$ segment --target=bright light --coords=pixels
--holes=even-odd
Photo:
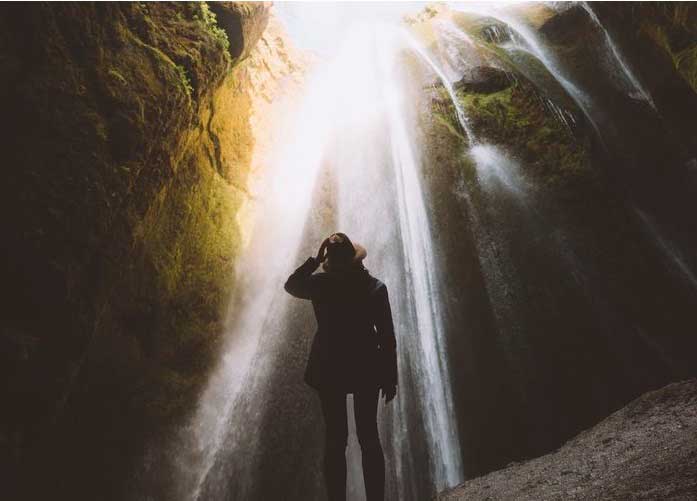
[[[387,23],[394,24],[399,23],[405,14],[413,14],[423,9],[428,4],[424,2],[279,2],[274,5],[275,13],[283,22],[290,36],[298,47],[311,50],[321,55],[329,55],[339,48],[341,42],[357,24]]]

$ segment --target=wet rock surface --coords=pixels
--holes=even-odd
[[[425,112],[426,152],[434,185],[433,204],[439,229],[438,240],[454,283],[476,284],[451,307],[467,319],[455,323],[469,326],[452,341],[451,353],[463,371],[453,376],[462,393],[456,395],[463,422],[467,475],[472,476],[498,469],[512,461],[545,454],[648,390],[693,375],[692,355],[695,296],[683,279],[667,275],[664,258],[655,252],[635,212],[622,199],[634,184],[641,166],[650,165],[657,154],[663,156],[660,165],[670,165],[670,156],[661,143],[666,134],[655,126],[655,118],[642,120],[650,106],[618,91],[597,66],[613,56],[604,44],[586,44],[586,39],[604,41],[603,35],[585,10],[535,13],[537,27],[557,17],[575,16],[582,24],[572,33],[559,33],[553,45],[537,34],[548,59],[528,48],[493,41],[474,28],[478,23],[462,18],[458,25],[476,42],[491,50],[485,66],[505,68],[514,78],[507,88],[486,94],[460,88],[455,92],[476,146],[461,125],[448,93],[436,86],[430,109]],[[612,141],[612,150],[644,155],[641,163],[610,155],[600,142],[618,131],[631,142]],[[567,74],[598,102],[590,106],[561,83]],[[617,174],[631,165],[634,169],[632,177]],[[654,130],[651,142],[639,132],[643,130]],[[448,236],[457,225],[458,240]],[[474,254],[474,263],[461,259]],[[454,220],[457,213],[466,223]],[[586,88],[586,79],[596,82]]]
[[[692,500],[697,494],[697,384],[697,380],[691,379],[645,394],[593,427],[581,433],[554,452],[538,458],[510,465],[506,468],[469,481],[438,496],[439,501],[472,500],[622,500],[633,499]]]
[[[512,82],[511,79],[506,72],[497,68],[490,66],[476,66],[467,70],[461,79],[454,84],[454,89],[483,94],[488,94],[500,91],[510,86]]]

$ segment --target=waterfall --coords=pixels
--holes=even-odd
[[[414,117],[409,114],[406,75],[400,73],[399,58],[406,47],[415,48],[423,55],[423,50],[401,30],[384,25],[364,29],[354,38],[349,50],[361,63],[354,69],[364,77],[352,87],[352,93],[360,99],[354,103],[349,117],[341,116],[342,137],[350,137],[334,160],[339,177],[339,198],[337,206],[340,226],[375,250],[378,273],[382,273],[396,302],[393,306],[397,323],[400,367],[403,375],[408,371],[415,382],[413,394],[405,384],[396,400],[400,411],[391,413],[396,459],[403,467],[412,461],[413,451],[401,447],[409,443],[409,430],[403,421],[412,412],[420,413],[425,424],[431,471],[436,488],[457,484],[462,478],[461,456],[450,388],[438,275],[438,266],[435,261],[427,212],[422,191],[415,142],[410,130],[414,125]],[[398,499],[409,499],[414,495],[400,490]],[[395,238],[386,238],[393,234],[402,248],[395,248]],[[384,190],[386,179],[392,187]],[[444,84],[450,85],[443,75]]]
[[[508,95],[511,107],[542,106],[529,116],[548,115],[566,126],[568,140],[588,139],[575,107],[561,104],[575,102],[602,143],[612,117],[603,122],[602,95],[580,87],[550,44],[519,15],[492,6],[460,8],[501,22],[484,19],[474,28],[446,16],[429,18],[428,46],[397,19],[385,23],[364,12],[360,24],[343,20],[318,28],[321,42],[333,41],[308,73],[301,98],[272,103],[279,113],[270,154],[253,178],[249,239],[236,263],[236,278],[220,360],[170,453],[172,488],[179,500],[263,499],[324,500],[322,473],[323,428],[317,396],[301,381],[315,325],[310,304],[291,297],[281,288],[288,274],[314,252],[327,234],[340,230],[367,248],[366,268],[387,284],[397,335],[399,386],[395,400],[378,406],[378,423],[386,461],[386,499],[423,500],[476,474],[518,454],[536,452],[549,445],[532,443],[542,438],[563,438],[578,422],[560,423],[538,409],[575,409],[563,382],[582,383],[556,359],[555,346],[576,369],[570,347],[592,351],[617,353],[616,360],[627,365],[619,333],[631,311],[604,282],[605,256],[596,256],[591,231],[571,217],[551,212],[567,202],[545,197],[555,188],[536,182],[554,160],[534,164],[536,151],[516,134],[494,134],[473,106],[485,107]],[[659,231],[658,221],[636,207],[635,218],[674,271],[697,289],[697,279],[670,233]],[[465,70],[478,65],[507,69],[517,88],[487,92],[455,90],[454,84]],[[356,441],[352,397],[348,397],[347,499],[364,500],[360,446]],[[653,105],[605,28],[584,4],[606,41],[609,53],[623,79]],[[637,321],[636,335],[669,366],[678,358]],[[541,85],[521,103],[513,100],[539,82],[520,69],[521,51],[532,54]],[[452,116],[442,117],[442,97],[452,102]],[[500,120],[519,119],[514,114],[504,104]],[[309,32],[322,16],[301,23]],[[572,224],[589,233],[575,239]],[[420,113],[439,110],[430,122]],[[625,101],[646,113],[646,105]],[[429,182],[440,190],[431,194]],[[545,331],[562,333],[547,338]]]
[[[386,452],[389,495],[404,500],[422,499],[463,480],[462,456],[451,389],[440,278],[423,190],[415,130],[417,122],[409,104],[421,87],[413,85],[402,62],[409,50],[426,53],[396,25],[359,25],[348,34],[340,49],[325,63],[317,65],[300,105],[280,127],[283,140],[267,170],[260,177],[251,242],[236,267],[239,281],[230,311],[230,328],[224,354],[181,440],[186,453],[177,458],[182,499],[254,498],[272,487],[259,485],[258,473],[268,453],[259,437],[265,433],[263,421],[283,419],[268,413],[280,367],[292,363],[297,370],[304,365],[306,353],[294,344],[288,326],[310,306],[285,294],[281,287],[288,273],[303,260],[306,246],[301,239],[318,208],[313,203],[313,193],[322,187],[320,172],[327,169],[335,186],[327,188],[334,200],[336,231],[343,231],[368,248],[367,267],[388,285],[395,321],[401,382],[396,400],[380,410],[381,435]],[[348,453],[350,499],[364,499],[360,472],[360,449],[351,441]],[[301,338],[313,335],[314,322],[303,321]],[[311,499],[319,495],[306,490],[287,499]],[[308,458],[299,459],[296,468],[312,468]],[[298,428],[321,437],[321,428]],[[289,445],[288,453],[298,453]],[[453,92],[446,78],[443,83]]]
[[[597,136],[602,143],[603,137],[594,115],[596,107],[588,94],[577,86],[562,69],[551,53],[533,30],[513,15],[502,11],[494,6],[481,6],[457,3],[456,7],[462,12],[467,12],[485,16],[489,16],[507,25],[516,36],[511,37],[512,43],[503,44],[504,50],[524,50],[535,56],[539,60],[579,107],[595,130]]]
[[[199,499],[203,486],[223,447],[240,440],[241,436],[252,433],[249,422],[241,422],[245,393],[250,391],[251,372],[260,378],[265,367],[260,364],[260,345],[271,317],[281,315],[289,306],[290,300],[281,287],[289,271],[297,264],[294,259],[301,244],[302,231],[310,210],[311,198],[321,163],[322,147],[325,143],[331,119],[316,96],[321,90],[322,78],[315,78],[307,83],[307,93],[294,112],[307,120],[305,127],[296,130],[294,121],[286,119],[278,125],[279,131],[295,130],[293,134],[278,144],[276,153],[252,190],[256,199],[251,241],[238,260],[235,274],[239,278],[230,308],[226,340],[219,363],[198,403],[192,418],[181,434],[181,448],[189,453],[174,459],[179,475],[181,499]],[[263,405],[261,396],[255,405]]]

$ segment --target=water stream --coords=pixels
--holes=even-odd
[[[182,500],[253,499],[323,500],[321,473],[322,430],[317,403],[301,380],[309,343],[315,326],[309,303],[292,298],[281,289],[287,275],[306,258],[329,232],[343,231],[368,249],[367,268],[387,284],[396,327],[400,384],[396,400],[379,409],[379,425],[387,462],[387,499],[420,500],[464,481],[466,466],[453,390],[449,348],[455,326],[449,326],[443,264],[439,261],[424,171],[422,148],[417,104],[433,75],[442,84],[453,105],[466,153],[476,169],[476,194],[461,176],[453,192],[462,200],[497,331],[516,380],[510,383],[523,396],[536,366],[522,314],[528,295],[510,239],[530,237],[531,256],[551,256],[584,301],[591,303],[590,281],[575,250],[536,208],[532,186],[523,178],[521,164],[501,145],[488,144],[477,137],[452,84],[471,63],[461,55],[470,50],[476,63],[475,42],[451,23],[441,23],[435,54],[400,24],[373,20],[342,27],[337,47],[310,71],[301,101],[287,109],[278,126],[277,144],[264,172],[259,172],[251,239],[236,267],[238,281],[230,307],[227,339],[221,359],[179,441],[181,455],[173,459]],[[493,36],[506,51],[524,50],[534,55],[574,100],[602,140],[592,97],[573,83],[537,34],[520,20],[493,7],[458,7],[503,21],[516,36],[508,37],[494,29]],[[359,444],[352,437],[348,449],[348,494],[351,501],[364,500]],[[584,6],[602,31],[619,68],[637,92],[654,105],[591,10]],[[694,286],[697,280],[643,212],[636,214]],[[573,115],[546,98],[541,104],[571,131],[576,126]],[[352,406],[349,398],[349,428],[354,433]],[[597,318],[612,318],[598,307]]]
[[[450,83],[414,39],[396,25],[360,25],[347,34],[340,49],[325,63],[318,65],[308,84],[305,98],[286,126],[286,136],[260,186],[257,216],[251,242],[236,271],[243,278],[231,308],[229,340],[221,361],[182,440],[195,452],[180,459],[183,499],[256,498],[268,489],[257,485],[256,473],[267,459],[269,445],[249,437],[264,435],[266,420],[282,419],[266,408],[275,397],[277,381],[290,363],[298,374],[304,365],[303,347],[294,345],[297,335],[289,332],[288,324],[302,328],[305,339],[312,336],[314,322],[297,325],[296,317],[308,318],[309,304],[287,296],[281,288],[287,274],[304,259],[307,246],[301,236],[312,235],[319,243],[320,235],[308,230],[308,224],[316,224],[318,208],[313,192],[322,188],[330,195],[336,232],[342,230],[369,249],[366,266],[388,285],[396,325],[401,388],[394,402],[380,410],[381,431],[386,452],[389,496],[403,500],[420,499],[463,480],[462,454],[451,390],[438,264],[434,253],[428,211],[425,204],[415,132],[416,121],[411,104],[422,86],[414,85],[402,58],[415,49],[441,77],[446,88],[454,95]],[[363,500],[359,447],[352,440],[349,450],[349,499]],[[291,499],[321,498],[321,493],[306,491]],[[295,431],[321,437],[321,428],[310,430],[303,426]],[[329,185],[322,187],[324,171],[328,172]],[[304,458],[309,470],[316,463]],[[469,130],[462,115],[463,130]]]
[[[637,97],[645,101],[657,112],[656,106],[650,94],[646,89],[639,81],[639,80],[620,51],[607,29],[601,22],[591,7],[585,2],[580,3],[596,25],[602,32],[607,46],[620,72],[628,82],[630,89],[630,95]]]

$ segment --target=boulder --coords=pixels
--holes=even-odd
[[[272,2],[209,2],[209,8],[216,16],[218,25],[224,30],[230,43],[229,50],[230,54],[235,60],[245,59],[261,37],[269,21],[269,12]]]
[[[462,78],[454,84],[455,89],[482,94],[490,94],[505,89],[511,85],[511,80],[506,72],[500,69],[490,66],[476,66],[466,71]]]

